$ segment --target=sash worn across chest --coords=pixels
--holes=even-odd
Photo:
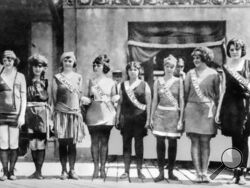
[[[110,101],[109,97],[105,94],[102,88],[94,81],[91,82],[93,82],[92,89],[93,90],[95,94],[94,94],[96,102],[97,101],[101,101],[106,102]]]
[[[241,75],[236,71],[234,71],[226,65],[224,67],[230,75],[242,85],[246,88],[248,88],[248,86],[250,83],[250,82]]]
[[[71,84],[73,83],[69,83],[71,82],[65,77],[61,74],[59,74],[55,75],[55,76],[59,82],[60,82],[71,92],[79,93],[79,90],[75,88],[76,87]]]
[[[166,82],[165,82],[163,78],[159,78],[158,80],[160,85],[160,87],[162,87],[164,91],[164,94],[167,98],[172,104],[176,109],[179,109],[179,107],[177,99],[175,98],[170,90],[170,88],[173,84],[175,80],[176,79],[171,79]]]
[[[129,85],[129,81],[125,81],[124,84],[125,90],[127,94],[128,97],[133,104],[138,108],[142,110],[146,110],[146,105],[139,102],[135,96],[133,89],[135,89],[141,82],[141,80],[138,80],[133,83],[134,84]]]
[[[214,104],[214,102],[203,94],[199,85],[197,75],[194,69],[193,69],[190,71],[192,84],[194,87],[194,89],[198,97],[200,98],[201,102],[202,102],[208,106],[209,107],[209,111],[208,115],[209,119],[211,117],[213,117],[213,113],[212,111]]]

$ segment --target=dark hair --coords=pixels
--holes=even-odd
[[[103,55],[99,55],[98,58],[97,56],[93,62],[93,65],[98,64],[102,64],[103,66],[103,73],[106,74],[110,71],[110,67],[109,62],[110,60],[106,54],[101,54]]]
[[[237,48],[235,49],[240,49],[241,47],[241,57],[244,57],[246,54],[246,47],[245,43],[240,39],[234,38],[228,41],[230,42],[227,43],[226,52],[228,57],[232,57],[230,55],[230,46],[233,45]]]
[[[47,59],[42,59],[38,58],[41,56],[34,55],[30,57],[29,56],[28,63],[28,72],[27,85],[31,84],[32,82],[33,76],[34,78],[33,66],[40,64],[42,64],[43,67],[47,67],[47,63],[44,61],[47,61]],[[43,80],[45,80],[45,73],[44,69],[41,73],[40,79]]]
[[[16,67],[19,65],[20,61],[17,57],[15,60],[14,58],[14,62],[13,66]]]
[[[126,66],[126,73],[129,80],[130,78],[128,72],[132,67],[136,67],[134,68],[138,69],[140,75],[140,73],[141,67],[140,62],[136,61],[130,61],[132,62],[128,62],[128,64]]]
[[[214,55],[213,50],[210,49],[206,47],[199,47],[195,48],[191,54],[192,57],[196,55],[198,55],[201,59],[201,61],[207,64],[211,63],[213,61],[214,57]]]

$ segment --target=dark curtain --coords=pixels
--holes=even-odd
[[[225,39],[225,21],[207,21],[205,22],[196,21],[192,22],[130,22],[128,25],[128,37],[129,59],[144,62],[150,61],[151,58],[163,50],[176,51],[186,49],[192,49],[199,46],[207,46],[213,49],[215,54],[215,62],[220,64],[224,61],[223,43]],[[187,59],[187,57],[182,57]]]

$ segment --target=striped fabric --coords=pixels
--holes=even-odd
[[[17,121],[18,115],[15,113],[0,113],[0,127],[1,125],[5,125],[7,124],[11,126],[17,126]]]
[[[73,138],[74,142],[81,142],[84,137],[85,133],[85,124],[83,121],[82,116],[76,114],[66,113],[58,111],[55,111],[54,115],[54,119],[55,133],[57,137],[57,138],[61,139],[68,138]]]

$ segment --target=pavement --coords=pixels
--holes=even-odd
[[[92,179],[93,168],[93,164],[90,162],[84,163],[80,162],[76,163],[75,170],[81,179],[77,180],[60,180],[59,177],[61,173],[61,167],[59,162],[45,162],[43,167],[42,172],[46,179],[42,180],[28,179],[28,176],[34,172],[35,168],[33,162],[27,162],[19,161],[16,165],[16,169],[15,173],[18,179],[14,181],[8,180],[4,182],[0,182],[0,188],[69,188],[128,188],[126,187],[133,188],[167,188],[201,187],[203,188],[210,187],[231,187],[229,188],[238,187],[250,187],[250,174],[248,174],[247,179],[247,184],[242,186],[236,185],[230,185],[226,183],[231,179],[232,175],[232,171],[225,170],[217,176],[215,180],[207,184],[198,184],[193,181],[195,177],[195,171],[192,169],[183,168],[178,165],[175,169],[174,173],[179,179],[179,181],[171,181],[167,179],[167,169],[165,172],[166,180],[161,182],[155,183],[154,178],[158,175],[158,171],[156,166],[152,164],[145,163],[142,170],[146,177],[146,179],[142,181],[137,178],[136,168],[135,164],[132,164],[130,172],[131,182],[128,181],[128,179],[122,180],[118,177],[124,172],[124,166],[122,162],[118,161],[111,162],[107,164],[106,169],[107,176],[106,179]],[[209,173],[211,174],[215,169],[210,169]]]

